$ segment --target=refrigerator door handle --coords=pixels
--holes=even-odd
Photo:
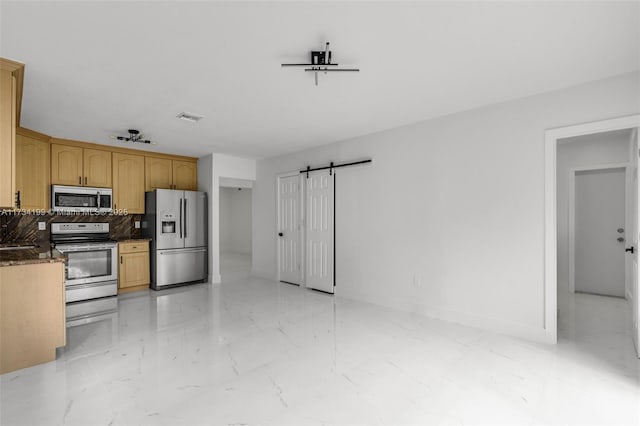
[[[204,248],[200,248],[202,249],[179,250],[174,250],[160,251],[159,254],[162,255],[176,255],[188,253],[197,253],[204,252],[208,249]]]
[[[184,202],[184,237],[186,240],[187,236],[187,219],[188,215],[187,214],[187,200],[185,197]]]
[[[180,238],[181,240],[183,237],[183,218],[182,214],[183,206],[183,200],[181,197],[180,202],[179,220]]]

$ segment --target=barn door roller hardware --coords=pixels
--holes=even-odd
[[[371,159],[362,160],[347,163],[339,164],[334,164],[332,161],[329,166],[326,166],[314,168],[310,168],[308,165],[307,168],[299,171],[302,174],[306,174],[306,178],[309,178],[309,173],[313,171],[324,170],[329,169],[331,174],[333,173],[333,169],[344,167],[359,165],[364,164],[371,163],[374,161]]]
[[[311,51],[310,59],[310,63],[295,63],[281,64],[282,67],[307,67],[304,71],[314,73],[315,83],[316,87],[318,84],[318,73],[337,72],[359,72],[359,68],[338,68],[339,64],[331,62],[332,53],[329,49],[330,42],[326,42],[324,51]]]

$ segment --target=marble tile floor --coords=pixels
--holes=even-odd
[[[560,295],[559,345],[537,344],[433,319],[330,296],[290,285],[249,277],[247,257],[225,255],[222,285],[202,284],[159,292],[139,292],[120,297],[118,314],[115,318],[68,329],[68,344],[55,362],[0,376],[0,425],[29,425],[349,425],[450,424],[525,425],[640,424],[640,361],[636,358],[625,320],[628,310],[624,300],[585,295]]]

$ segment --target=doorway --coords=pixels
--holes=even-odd
[[[219,224],[220,264],[223,281],[231,274],[238,272],[248,273],[251,267],[252,245],[252,188],[248,186],[219,186]]]
[[[621,338],[618,347],[628,346],[634,358],[639,353],[632,347],[638,343],[638,285],[637,281],[638,213],[638,155],[637,128],[640,123],[640,115],[621,118],[551,130],[545,134],[545,206],[545,329],[548,341],[555,343],[559,336],[572,344],[606,356],[598,349],[613,331]],[[602,344],[586,343],[584,339],[603,339]],[[601,322],[604,317],[610,322],[610,328]],[[599,318],[597,324],[592,318]]]
[[[622,167],[598,167],[575,170],[571,173],[569,220],[569,255],[570,259],[569,272],[569,290],[575,292],[625,298],[626,248],[627,215],[625,211],[627,169],[626,165]]]

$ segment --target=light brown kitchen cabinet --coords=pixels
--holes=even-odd
[[[152,191],[155,189],[172,189],[173,181],[173,171],[172,160],[163,158],[149,157],[145,157],[145,191]]]
[[[82,186],[83,164],[83,149],[78,147],[55,144],[51,144],[51,184],[63,185]]]
[[[0,267],[0,374],[55,360],[56,356],[56,348],[64,346],[66,342],[65,313],[64,262],[31,264]]]
[[[175,160],[164,158],[145,156],[145,190],[150,191],[157,189],[197,190],[197,162],[193,161]]]
[[[83,182],[84,186],[95,187],[102,187],[109,188],[112,184],[112,163],[111,152],[102,150],[84,148],[83,151],[83,167],[84,173]]]
[[[87,186],[98,187],[111,187],[111,151],[83,148],[76,146],[51,143],[51,183],[58,185]]]
[[[16,200],[16,175],[16,165],[15,161],[16,151],[16,130],[19,120],[19,113],[22,85],[22,74],[24,65],[16,62],[0,58],[0,208],[14,208]]]
[[[185,161],[173,160],[173,189],[197,191],[197,163]]]
[[[118,248],[119,252],[118,287],[120,292],[132,291],[149,287],[150,279],[149,250],[149,242],[145,240],[140,241],[120,243]]]
[[[116,212],[126,210],[128,214],[137,213],[144,214],[145,198],[145,163],[144,156],[119,153],[113,152],[113,208]]]
[[[50,147],[47,136],[24,130],[18,130],[16,138],[16,189],[20,203],[17,207],[21,209],[30,210],[46,210],[49,208],[50,192]]]

